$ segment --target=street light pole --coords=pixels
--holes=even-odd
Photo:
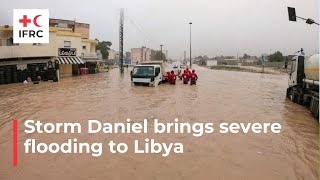
[[[191,56],[192,58],[191,49],[191,28],[192,22],[188,23],[190,24],[190,70],[192,66],[192,59]]]
[[[163,45],[160,45],[161,49],[161,60],[163,60],[162,49]]]

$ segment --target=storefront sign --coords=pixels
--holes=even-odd
[[[58,51],[58,56],[76,56],[76,48],[59,48]]]

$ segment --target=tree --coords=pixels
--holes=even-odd
[[[243,59],[249,59],[251,56],[245,53],[243,56]]]
[[[162,60],[166,61],[166,58],[164,53],[161,53],[161,51],[157,51],[156,50],[154,59],[157,60]]]
[[[110,47],[113,44],[109,41],[103,41],[101,42],[97,39],[96,39],[98,42],[96,46],[96,50],[100,50],[103,59],[108,59]]]
[[[131,52],[125,52],[125,57],[126,59],[130,59],[131,57]]]
[[[269,56],[269,62],[283,62],[284,61],[283,54],[279,51],[278,51],[270,55]]]

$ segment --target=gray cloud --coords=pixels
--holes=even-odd
[[[91,23],[91,37],[103,40],[110,40],[113,44],[113,49],[118,49],[118,40],[119,12],[121,7],[125,8],[125,50],[135,47],[146,46],[156,49],[160,49],[160,44],[164,44],[165,49],[168,49],[171,56],[178,58],[183,56],[183,51],[189,49],[189,26],[188,22],[192,21],[192,35],[193,55],[206,55],[210,56],[221,55],[233,55],[247,53],[253,55],[259,55],[262,53],[268,53],[279,50],[287,54],[291,54],[302,47],[310,54],[314,53],[319,47],[319,26],[306,24],[300,20],[294,23],[288,21],[287,6],[291,6],[296,7],[297,14],[304,17],[309,17],[319,21],[319,15],[317,0],[199,0],[94,0],[90,1],[68,0],[30,0],[26,1],[14,0],[4,0],[0,9],[0,24],[12,24],[12,9],[25,8],[48,8],[50,11],[50,16],[56,18],[76,20],[80,22]]]

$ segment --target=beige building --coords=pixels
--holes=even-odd
[[[118,59],[119,54],[118,53],[118,52],[112,49],[111,49],[108,51],[109,53],[108,59],[110,60],[114,60]]]
[[[50,64],[54,64],[55,68],[59,70],[60,77],[71,76],[79,73],[79,68],[83,67],[90,62],[97,63],[98,59],[96,52],[96,40],[89,39],[89,29],[76,27],[78,26],[76,24],[75,28],[65,27],[58,27],[62,24],[57,25],[53,25],[50,18],[49,44],[12,44],[13,30],[13,26],[0,26],[0,68],[8,65],[16,67],[22,70],[28,68],[28,65],[37,64],[42,66],[40,67],[46,66]],[[80,25],[84,25],[81,23],[75,23]],[[89,25],[85,25],[84,27],[89,27]]]
[[[149,48],[147,48],[143,46],[144,47],[138,48],[132,48],[131,51],[131,63],[133,64],[137,64],[138,62],[151,61],[152,59],[152,54],[153,54],[152,52],[153,50]]]

